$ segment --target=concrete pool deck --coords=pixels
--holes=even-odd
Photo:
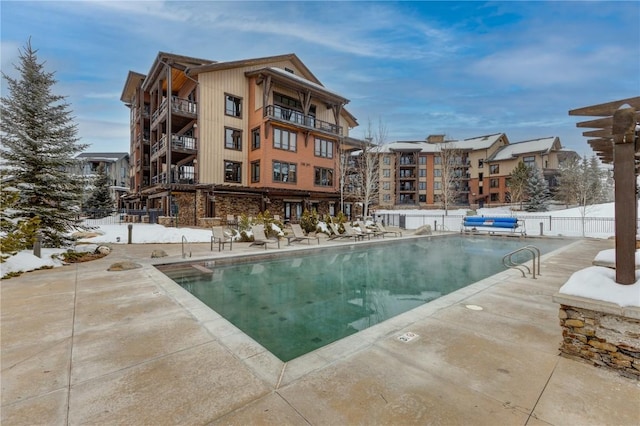
[[[631,425],[640,423],[640,384],[618,374],[559,356],[561,333],[558,318],[559,307],[550,298],[573,272],[589,265],[599,251],[613,247],[612,240],[582,240],[543,258],[540,279],[522,278],[517,270],[506,271],[285,364],[280,361],[153,268],[153,264],[183,261],[181,244],[113,245],[112,254],[100,260],[30,273],[1,282],[1,423],[5,425],[125,424],[289,424],[293,425],[412,424],[537,425]],[[189,244],[193,260],[265,251],[244,243],[234,244],[232,252],[209,251],[209,244]],[[119,272],[106,271],[111,264],[121,261],[139,262],[143,268]],[[151,260],[150,253],[156,249],[165,250],[170,256]],[[285,241],[277,252],[308,247],[305,242],[288,248]],[[409,332],[418,336],[406,343],[397,338]],[[351,244],[323,240],[320,246]],[[468,305],[480,306],[482,310],[469,310]]]

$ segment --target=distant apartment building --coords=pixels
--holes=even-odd
[[[160,209],[166,216],[176,216],[180,225],[198,225],[205,218],[244,214],[251,216],[267,210],[287,220],[299,218],[303,210],[315,208],[319,213],[336,214],[339,208],[338,152],[340,147],[357,147],[360,142],[349,137],[349,130],[357,125],[356,119],[345,109],[348,99],[324,87],[295,54],[227,62],[219,62],[159,52],[147,75],[130,71],[120,99],[130,108],[131,150],[130,192],[125,200],[131,209]]]
[[[431,135],[424,141],[398,141],[383,146],[378,150],[379,160],[379,201],[378,208],[438,208],[442,206],[443,188],[443,173],[447,173],[442,158],[452,157],[447,163],[451,165],[456,197],[452,204],[459,206],[477,207],[502,205],[510,202],[508,183],[508,177],[521,160],[527,165],[536,166],[542,170],[551,188],[557,185],[558,168],[563,160],[578,155],[574,152],[563,149],[557,137],[539,139],[511,144],[504,132],[462,140],[445,140],[444,135]]]
[[[84,195],[84,199],[89,196],[99,167],[104,166],[106,174],[109,176],[109,190],[114,203],[114,208],[121,208],[122,197],[129,193],[129,153],[123,152],[112,152],[100,153],[84,152],[75,157],[79,161],[77,169],[72,172],[82,176],[86,183],[87,188]]]

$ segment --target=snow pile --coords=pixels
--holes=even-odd
[[[559,293],[562,294],[582,297],[612,303],[624,307],[640,307],[640,271],[636,270],[636,283],[631,285],[623,285],[615,283],[615,269],[599,266],[592,266],[576,272],[575,272],[565,284],[560,288]]]

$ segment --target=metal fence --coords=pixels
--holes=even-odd
[[[83,222],[88,225],[93,226],[119,224],[125,222],[125,216],[137,216],[135,222],[143,222],[142,216],[148,216],[148,223],[153,224],[158,223],[158,217],[163,214],[161,209],[127,209],[116,213],[108,211],[96,210],[90,210],[83,212]]]
[[[548,215],[513,215],[524,222],[528,235],[546,234],[550,235],[595,236],[615,235],[615,219],[599,217],[556,217]],[[376,220],[381,221],[386,225],[399,227],[403,229],[416,229],[424,225],[430,225],[434,230],[443,231],[460,231],[464,215],[451,215],[437,214],[427,215],[392,213],[377,214]],[[491,217],[498,217],[501,215],[491,215]]]

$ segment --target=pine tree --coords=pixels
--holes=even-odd
[[[8,95],[0,99],[0,130],[2,134],[2,146],[0,156],[4,161],[4,165],[11,173],[20,194],[15,207],[27,220],[39,217],[44,246],[60,247],[71,241],[69,233],[80,226],[77,213],[83,188],[81,177],[67,173],[75,163],[74,156],[86,147],[78,143],[77,128],[73,122],[69,106],[62,96],[54,94],[52,90],[56,82],[52,73],[46,71],[43,62],[38,62],[37,51],[32,49],[30,40],[19,55],[20,63],[14,66],[20,75],[18,79],[11,78],[3,72],[2,76],[7,81]]]
[[[545,179],[540,169],[536,167],[532,167],[530,176],[527,182],[526,192],[528,196],[525,209],[530,212],[548,211],[548,202],[550,195],[547,181]]]
[[[110,184],[110,178],[106,171],[104,164],[100,164],[97,169],[97,175],[94,181],[94,190],[82,208],[86,211],[94,211],[102,217],[107,216],[114,211],[114,204],[109,190]]]

